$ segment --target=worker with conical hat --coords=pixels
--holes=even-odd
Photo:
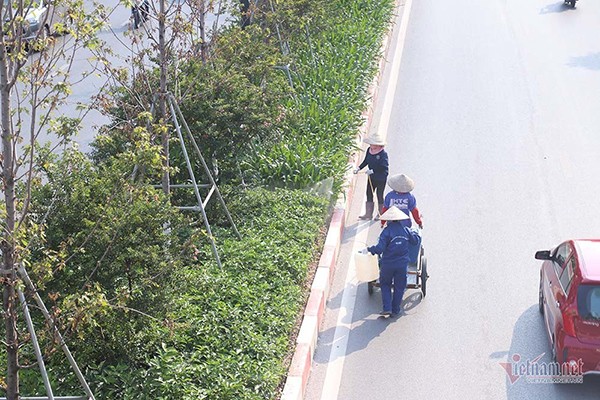
[[[381,232],[377,244],[366,249],[369,253],[380,255],[380,272],[379,281],[381,290],[383,310],[381,314],[383,317],[396,316],[400,314],[402,301],[407,282],[407,271],[409,260],[409,244],[415,245],[419,243],[419,234],[415,231],[403,225],[402,221],[409,218],[406,214],[396,207],[392,207],[379,217],[383,221],[387,221],[387,225]],[[392,286],[394,290],[392,295]]]
[[[386,143],[379,135],[375,134],[364,139],[365,143],[370,144],[366,152],[365,157],[361,164],[353,171],[356,174],[365,167],[369,167],[366,172],[368,176],[368,181],[366,189],[366,193],[365,214],[358,218],[365,220],[373,219],[374,203],[373,193],[375,190],[378,202],[379,214],[382,213],[384,201],[384,192],[388,174],[389,166],[388,153],[383,149]]]
[[[386,194],[384,201],[384,211],[394,206],[398,208],[406,214],[409,218],[403,221],[404,226],[413,226],[410,217],[411,214],[418,226],[422,229],[423,227],[422,217],[417,207],[416,197],[411,193],[415,186],[414,182],[411,178],[404,174],[397,174],[389,177],[387,184],[393,190]]]

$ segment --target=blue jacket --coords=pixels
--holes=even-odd
[[[387,179],[389,166],[388,155],[385,150],[382,150],[376,154],[371,154],[367,148],[365,157],[363,161],[358,168],[362,169],[366,166],[374,172],[371,176],[372,180],[385,182]]]
[[[389,265],[407,265],[409,261],[409,244],[415,245],[419,243],[419,234],[416,232],[402,225],[401,221],[388,221],[387,225],[380,235],[377,245],[366,248],[372,254],[376,254],[381,255],[380,266]]]

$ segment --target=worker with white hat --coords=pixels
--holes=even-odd
[[[373,192],[375,191],[377,196],[379,211],[378,215],[383,212],[384,198],[384,192],[388,174],[389,166],[388,153],[384,150],[385,142],[379,135],[372,135],[363,140],[370,146],[367,150],[363,161],[354,171],[355,174],[368,165],[368,169],[366,172],[368,176],[368,183],[366,189],[366,193],[367,199],[365,205],[365,214],[360,216],[359,219],[369,220],[373,218],[374,205]]]
[[[387,221],[387,225],[380,234],[378,242],[375,246],[371,246],[361,251],[363,253],[369,252],[374,255],[376,254],[380,255],[380,274],[379,281],[381,290],[383,310],[381,314],[383,317],[396,316],[400,314],[402,301],[407,282],[407,271],[409,260],[409,245],[418,245],[420,237],[417,232],[403,225],[402,221],[409,218],[406,214],[396,207],[392,207],[379,217],[382,220]],[[392,295],[392,286],[394,290]]]

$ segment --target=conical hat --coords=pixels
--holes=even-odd
[[[385,146],[385,141],[382,137],[377,134],[374,134],[364,139],[363,141],[368,144],[376,145]]]
[[[387,182],[391,189],[398,192],[403,193],[407,193],[413,190],[415,185],[413,180],[409,177],[403,174],[398,174],[392,176],[388,178]]]
[[[389,221],[396,220],[403,220],[411,218],[397,207],[396,206],[392,206],[385,212],[380,216],[380,220],[385,220]]]

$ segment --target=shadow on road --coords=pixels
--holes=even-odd
[[[576,9],[577,8],[573,8],[569,5],[566,5],[563,1],[551,4],[550,4],[544,7],[540,10],[540,14],[559,13],[567,11],[572,11]]]
[[[419,305],[423,299],[422,293],[420,291],[411,294],[403,299],[402,308],[404,311],[406,313]]]
[[[350,225],[346,225],[344,228],[344,234],[341,242],[342,244],[351,243],[356,235],[360,232],[365,231],[363,230],[368,230],[373,223],[379,223],[379,221],[369,220],[371,221],[365,221],[361,220],[357,221]],[[370,244],[368,243],[358,242],[365,247],[373,245],[374,243]]]
[[[370,342],[381,335],[390,325],[402,319],[402,316],[395,318],[380,318],[379,314],[381,307],[381,298],[379,290],[368,296],[366,285],[364,285],[357,291],[357,303],[361,304],[355,308],[353,315],[352,328],[337,327],[340,331],[337,332],[338,336],[349,335],[345,356],[349,355],[367,348]],[[320,351],[315,354],[314,362],[323,364],[333,360],[329,359],[332,347],[335,345],[334,340],[336,333],[336,327],[333,327],[321,332],[319,336],[319,345]],[[402,308],[405,312],[412,310],[420,304],[423,296],[419,292],[410,294],[403,299]],[[344,323],[350,322],[342,318]],[[341,291],[336,297],[341,296]]]
[[[529,308],[520,316],[515,325],[509,351],[499,351],[491,354],[489,358],[498,360],[498,368],[505,368],[512,372],[514,362],[523,363],[539,358],[538,363],[551,363],[551,350],[543,322],[543,316],[539,313],[537,303]],[[506,377],[506,391],[508,400],[551,399],[591,399],[599,397],[600,389],[600,376],[585,376],[583,383],[564,384],[550,383],[533,383],[528,381],[526,376],[513,376],[511,381],[508,371]]]
[[[574,67],[585,68],[591,70],[600,71],[600,52],[596,53],[591,53],[587,55],[583,56],[576,57],[572,57],[567,66]]]

